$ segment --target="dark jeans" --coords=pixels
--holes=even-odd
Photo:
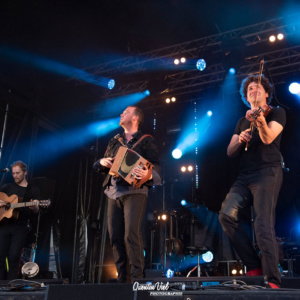
[[[131,282],[143,277],[144,263],[143,244],[143,240],[141,228],[146,205],[146,196],[142,194],[129,194],[116,199],[116,200],[108,198],[108,230],[116,266],[118,273],[118,282],[126,282],[127,272],[126,266],[127,264],[127,256],[128,256],[130,267]]]
[[[18,273],[19,265],[22,249],[26,241],[27,234],[27,230],[26,225],[13,223],[2,225],[0,227],[0,280],[6,279],[10,280],[18,278]],[[8,258],[9,272],[8,270],[7,278],[5,278],[6,262],[6,257]]]
[[[266,280],[280,285],[281,280],[278,265],[279,261],[278,250],[278,246],[276,239],[274,227],[275,223],[275,210],[278,196],[282,182],[282,170],[279,165],[278,167],[270,167],[264,168],[255,172],[250,172],[246,174],[240,174],[230,190],[222,206],[219,216],[220,221],[224,231],[232,242],[238,254],[249,270],[262,267]],[[238,213],[240,209],[250,206],[253,205],[254,215],[254,227],[257,243],[261,253],[261,261],[254,250],[250,240],[247,235],[239,220]]]

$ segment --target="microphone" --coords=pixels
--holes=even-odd
[[[4,168],[6,169],[0,169],[0,172],[9,172],[9,168]]]
[[[122,135],[118,133],[118,134],[114,136],[114,139],[118,140],[121,136]]]

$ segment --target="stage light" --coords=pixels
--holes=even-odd
[[[169,268],[166,272],[166,277],[168,278],[172,278],[174,275],[174,271],[170,269]]]
[[[186,58],[184,57],[183,56],[180,60],[181,63],[185,63],[186,62]]]
[[[279,40],[283,40],[284,39],[284,35],[281,33],[280,32],[277,36],[278,41]]]
[[[171,99],[172,102],[175,102],[176,100],[175,96],[174,98],[173,96]]]
[[[199,59],[196,64],[197,69],[201,71],[203,71],[206,67],[206,61],[203,59]]]
[[[205,252],[207,253],[202,254],[202,258],[205,263],[209,263],[213,261],[214,257],[213,253],[210,251]]]
[[[147,97],[148,96],[150,95],[150,91],[149,90],[145,90],[144,93]]]
[[[295,94],[300,94],[300,84],[296,82],[294,82],[289,85],[289,89],[290,93]]]
[[[174,61],[174,64],[177,65],[180,63],[179,59],[176,58]]]
[[[269,38],[270,43],[271,42],[275,42],[276,38],[274,35],[271,35]]]
[[[243,275],[243,266],[240,262],[236,262],[236,264],[235,262],[231,269],[231,274],[234,275]]]
[[[229,71],[230,74],[234,75],[236,72],[235,68],[230,68]]]
[[[186,167],[184,166],[181,167],[181,172],[184,172],[182,173],[186,172]]]
[[[166,98],[165,102],[168,103],[170,103],[171,99],[170,101],[170,98]]]
[[[193,170],[193,166],[189,165],[191,166],[187,166],[189,167],[187,168],[189,172],[192,172]]]
[[[210,109],[208,112],[207,110],[207,116],[210,117],[214,114],[213,113]]]
[[[166,214],[162,214],[161,217],[161,218],[163,221],[167,220],[167,215]]]
[[[182,206],[186,206],[187,203],[185,199],[183,199],[182,201],[181,199],[181,204]]]
[[[110,89],[110,90],[114,88],[115,84],[115,80],[114,79],[110,79],[108,82],[108,89]]]
[[[177,159],[181,158],[182,155],[182,151],[179,149],[174,149],[172,152],[172,154],[173,158]]]

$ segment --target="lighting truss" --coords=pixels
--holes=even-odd
[[[156,65],[160,64],[162,66],[169,64],[173,64],[173,60],[170,58],[180,55],[184,55],[191,59],[199,58],[198,57],[202,50],[209,51],[212,46],[221,45],[222,43],[229,42],[234,40],[239,43],[239,46],[248,46],[268,41],[269,35],[275,32],[282,32],[286,37],[294,33],[300,25],[300,14],[290,16],[293,21],[291,21],[287,18],[278,18],[233,30],[222,32],[209,36],[170,46],[151,51],[137,55],[135,55],[89,67],[84,70],[94,75],[118,73],[127,72],[138,72],[147,69],[147,64],[155,62]],[[79,80],[75,74],[73,80]]]
[[[271,73],[274,83],[277,84],[284,82],[284,75],[292,72],[300,70],[300,46],[296,46],[288,48],[260,54],[244,58],[243,63],[236,75],[237,81],[241,81],[245,77],[250,74],[258,73],[260,61],[263,59],[265,60],[265,70],[268,69]],[[205,72],[200,72],[197,70],[193,70],[183,71],[172,74],[166,76],[164,82],[166,88],[159,95],[175,94],[178,95],[189,94],[202,91],[209,88],[215,87],[222,83],[228,71],[224,67],[222,63],[218,63],[210,66]],[[104,96],[101,98],[123,95],[130,92],[142,91],[147,87],[150,81],[146,81],[140,81],[133,83],[125,84],[119,87],[117,93],[110,91]],[[145,101],[152,99],[158,95],[152,97],[148,97]]]

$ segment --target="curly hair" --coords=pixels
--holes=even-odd
[[[248,101],[247,100],[247,92],[248,86],[251,82],[255,82],[258,83],[259,77],[259,75],[250,75],[244,79],[241,84],[240,90],[240,94],[242,98],[242,101],[249,107],[251,107]],[[267,103],[270,104],[273,94],[273,87],[268,79],[262,75],[261,78],[261,84],[263,87],[266,93],[268,93],[269,96],[267,98]]]

